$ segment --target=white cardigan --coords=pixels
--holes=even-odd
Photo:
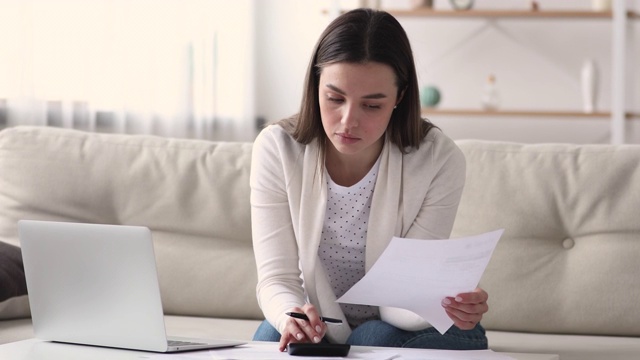
[[[326,182],[321,180],[325,165],[319,162],[319,147],[316,141],[306,145],[298,143],[278,125],[270,125],[262,131],[254,142],[250,177],[251,197],[252,234],[258,274],[257,294],[259,304],[267,319],[279,332],[283,331],[287,317],[284,313],[291,308],[310,302],[316,306],[321,315],[342,319],[345,325],[328,327],[327,337],[333,342],[344,343],[351,333],[318,256],[318,251],[325,214],[327,195]],[[386,141],[382,151],[380,167],[371,204],[365,259],[365,266],[367,271],[383,252],[393,236],[423,239],[440,239],[449,238],[464,185],[466,164],[464,156],[455,143],[434,127],[423,140],[418,150],[403,155],[396,145]],[[402,316],[393,325],[410,328],[415,327],[416,317],[406,316],[403,321]],[[383,321],[386,313],[381,309]]]

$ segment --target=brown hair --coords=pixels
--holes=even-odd
[[[326,136],[322,124],[319,105],[319,80],[323,67],[337,62],[358,63],[376,62],[388,65],[394,70],[399,99],[404,90],[402,98],[393,112],[386,133],[389,140],[403,152],[408,152],[412,148],[417,148],[430,129],[436,126],[421,117],[419,91],[414,60],[408,37],[399,22],[387,12],[368,9],[355,9],[343,14],[330,23],[321,35],[316,45],[307,70],[304,90],[299,113],[278,123],[300,143],[307,144],[315,139],[319,140],[322,156],[325,152]]]

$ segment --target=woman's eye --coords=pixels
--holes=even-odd
[[[380,109],[381,107],[380,105],[372,104],[365,104],[365,107],[368,109]]]
[[[328,97],[328,101],[336,103],[342,103],[344,100],[340,98]]]

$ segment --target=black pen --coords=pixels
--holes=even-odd
[[[294,318],[301,319],[309,321],[309,319],[306,315],[302,313],[292,312],[288,312],[285,314]],[[342,320],[328,317],[320,317],[320,320],[326,323],[338,324],[342,324]]]

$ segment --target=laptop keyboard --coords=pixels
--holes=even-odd
[[[193,342],[188,341],[172,340],[168,340],[168,345],[172,347],[179,346],[199,345],[205,345],[205,343]]]

